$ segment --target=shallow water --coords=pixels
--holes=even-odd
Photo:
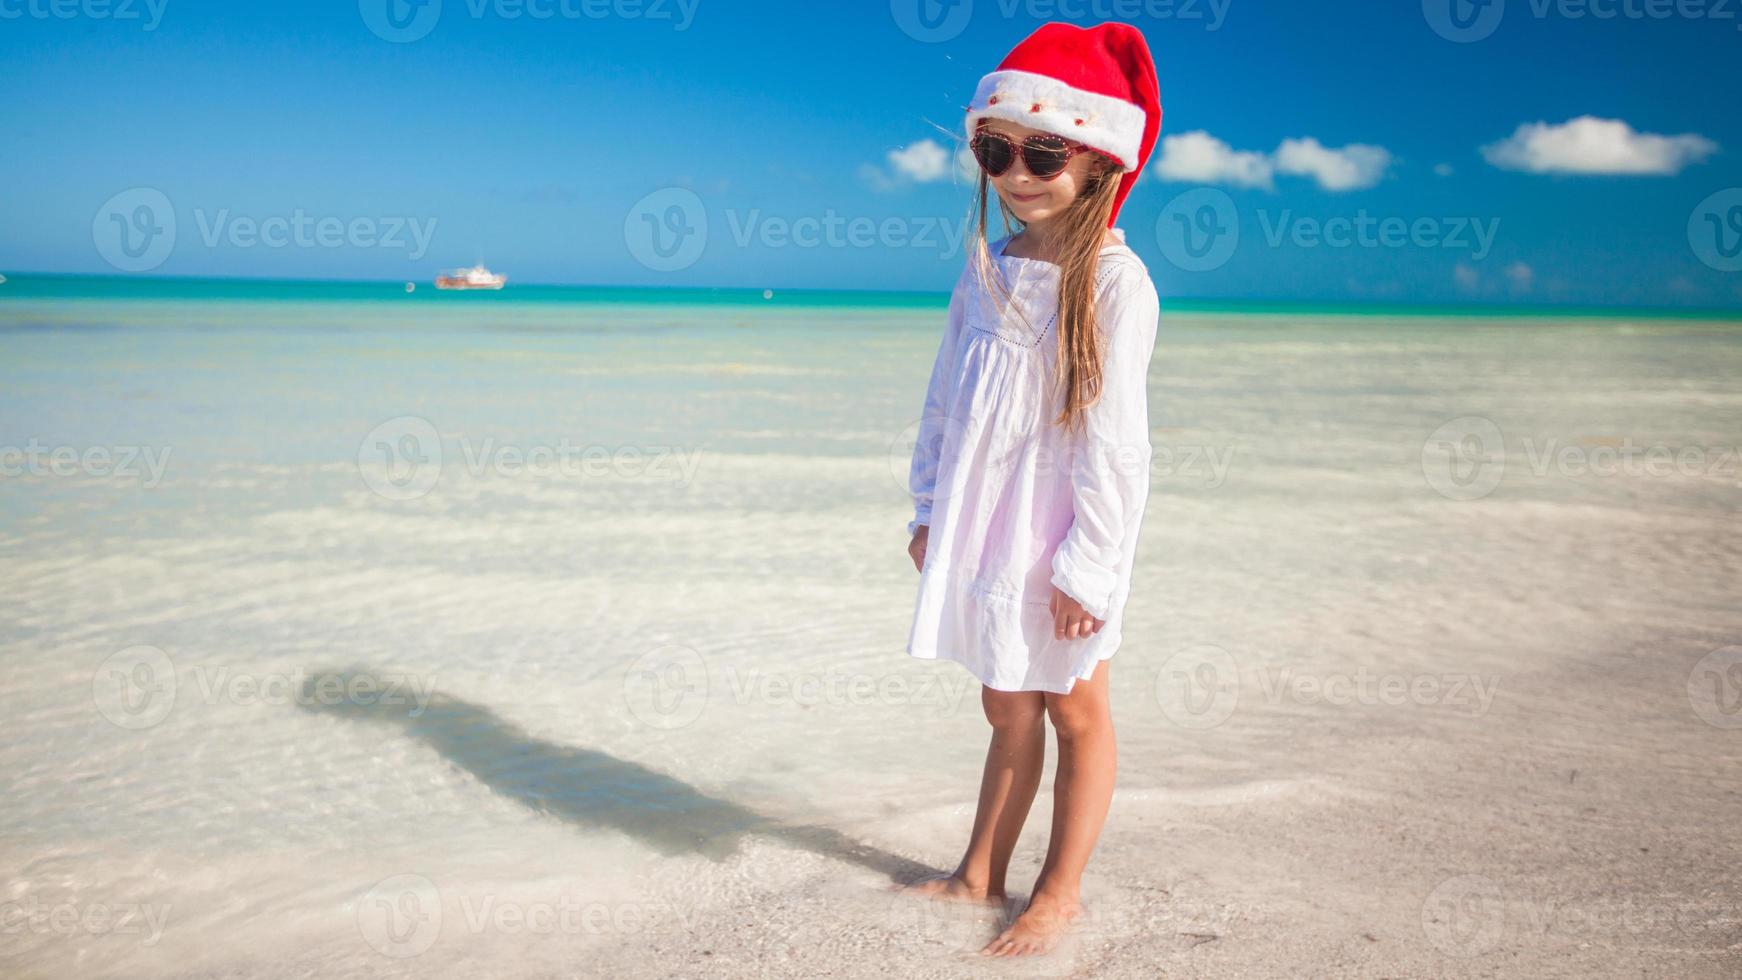
[[[958,666],[910,661],[903,652],[915,575],[904,554],[906,458],[942,311],[546,304],[386,311],[382,304],[121,298],[0,300],[0,446],[40,454],[0,479],[0,838],[7,975],[536,975],[592,968],[623,976],[748,971],[774,957],[805,976],[875,958],[881,972],[952,973],[995,923],[891,900],[885,885],[955,862],[985,747],[976,686]],[[1618,861],[1609,878],[1511,877],[1543,851],[1525,832],[1476,838],[1412,807],[1494,814],[1542,784],[1499,763],[1585,775],[1535,802],[1572,811],[1599,799],[1615,832],[1586,828],[1606,848],[1643,826],[1712,862],[1651,879],[1656,893],[1736,909],[1735,843],[1717,831],[1737,798],[1735,734],[1704,719],[1695,685],[1709,653],[1740,641],[1742,324],[1699,321],[1165,314],[1150,381],[1157,468],[1126,635],[1113,672],[1123,769],[1114,815],[1088,886],[1101,916],[1050,970],[1240,972],[1291,922],[1316,973],[1349,968],[1341,933],[1376,931],[1398,973],[1477,969],[1523,944],[1576,956],[1520,929],[1462,959],[1423,914],[1440,884],[1467,872],[1543,904],[1637,881]],[[1645,948],[1690,977],[1720,963],[1722,928],[1623,935],[1621,961]],[[1419,846],[1374,839],[1372,814],[1440,843],[1418,867]],[[1017,863],[1030,876],[1044,846],[1044,792]],[[1732,701],[1720,668],[1710,706],[1722,722]]]

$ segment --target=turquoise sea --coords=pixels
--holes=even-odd
[[[649,287],[512,284],[503,291],[445,292],[420,282],[410,294],[402,282],[265,280],[39,275],[22,274],[11,276],[0,291],[0,302],[11,300],[57,301],[214,300],[289,302],[392,302],[434,309],[430,304],[487,304],[539,306],[554,304],[705,307],[720,306],[753,306],[767,308],[940,309],[948,305],[947,291],[832,290],[800,289],[772,291],[744,288]],[[1505,317],[1529,316],[1651,318],[1742,319],[1742,309],[1576,307],[1524,305],[1448,305],[1380,303],[1348,304],[1287,303],[1263,300],[1164,299],[1169,311],[1210,313]]]

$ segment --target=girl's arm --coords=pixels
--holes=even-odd
[[[1132,523],[1140,519],[1149,490],[1151,451],[1147,398],[1147,376],[1159,321],[1159,299],[1153,284],[1142,267],[1131,265],[1117,273],[1097,302],[1097,317],[1105,332],[1101,393],[1097,402],[1085,411],[1085,428],[1074,436],[1071,463],[1073,525],[1054,555],[1052,583],[1097,619],[1105,620],[1124,569],[1124,541]]]
[[[956,373],[956,356],[963,317],[964,285],[968,274],[965,270],[953,290],[944,332],[934,362],[925,398],[909,474],[909,488],[914,501],[915,517],[907,526],[908,535],[913,536],[920,527],[929,527],[934,492],[943,440],[949,423],[948,415]]]

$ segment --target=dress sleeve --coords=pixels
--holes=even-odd
[[[1076,600],[1095,618],[1104,620],[1121,581],[1127,578],[1126,538],[1134,523],[1141,519],[1149,491],[1151,454],[1147,397],[1147,376],[1159,321],[1159,298],[1145,269],[1130,267],[1119,271],[1097,299],[1097,318],[1103,329],[1102,385],[1099,400],[1085,411],[1084,428],[1071,436],[1072,526],[1053,556],[1051,583]]]
[[[933,495],[938,474],[942,445],[949,422],[948,414],[954,385],[958,347],[964,312],[964,289],[969,275],[965,270],[953,290],[945,327],[934,361],[925,397],[909,474],[909,489],[913,499],[915,516],[906,527],[910,537],[922,526],[930,526]]]

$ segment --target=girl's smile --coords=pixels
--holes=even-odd
[[[989,181],[1014,215],[1025,224],[1040,224],[1063,213],[1077,197],[1087,179],[1095,168],[1104,164],[1098,153],[1089,152],[1073,154],[1062,171],[1044,180],[1031,173],[1021,155],[1017,154],[1007,169],[995,176],[988,175]],[[1050,135],[1043,131],[1000,119],[984,121],[983,128],[1004,135],[1017,144],[1029,136]]]

